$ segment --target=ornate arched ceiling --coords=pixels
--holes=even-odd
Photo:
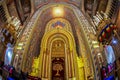
[[[70,4],[72,4],[76,6],[81,9],[82,9],[83,12],[85,9],[85,13],[86,12],[90,15],[96,14],[94,13],[97,11],[102,11],[100,10],[105,11],[107,4],[108,0],[20,0],[22,4],[22,5],[27,6],[27,7],[32,5],[31,10],[32,8],[31,12],[32,10],[32,14],[34,10],[32,9],[37,9],[41,7],[50,3],[59,3],[64,2]],[[9,4],[15,0],[7,0],[5,1]],[[30,1],[31,3],[32,4],[29,3]],[[25,4],[27,5],[24,5]]]
[[[76,28],[74,27],[78,25],[78,23],[76,17],[71,9],[70,9],[66,7],[64,7],[64,15],[65,16],[61,17],[69,21],[73,27],[72,26],[73,30],[74,33],[75,31],[74,32],[75,29],[74,28]],[[41,23],[43,24],[40,26],[43,28],[46,26],[46,25],[51,19],[55,18],[52,14],[52,7],[51,7],[47,9],[46,9],[42,14],[40,18],[42,19],[39,19],[43,21],[43,20],[45,21]],[[45,29],[43,29],[41,29],[43,30]],[[42,26],[45,26],[43,27]]]
[[[41,44],[41,40],[45,31],[45,27],[46,27],[48,22],[53,19],[55,18],[52,14],[52,8],[53,8],[51,5],[50,7],[43,11],[39,19],[39,22],[37,26],[38,26],[38,29],[35,30],[41,29],[40,30],[40,33],[38,37],[39,38],[41,39],[39,39],[40,43],[35,43],[40,45]],[[78,28],[76,27],[80,26],[79,22],[78,22],[76,17],[72,10],[69,8],[64,6],[64,16],[60,18],[63,18],[70,22],[70,24],[72,28],[73,33],[75,40],[76,43],[79,47],[78,43],[79,44],[77,35],[76,34],[76,29],[74,28]],[[41,51],[39,49],[40,49],[38,45],[38,49],[39,50],[34,50],[37,51]],[[35,34],[33,38],[37,36]],[[34,31],[37,32],[39,31]],[[37,55],[39,55],[38,53]]]
[[[72,3],[76,5],[77,6],[79,6],[82,0],[35,0],[35,6],[37,7],[45,3],[56,2],[63,2]]]

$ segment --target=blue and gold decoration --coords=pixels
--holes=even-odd
[[[102,30],[98,36],[98,41],[103,43],[110,40],[112,35],[114,34],[114,30],[116,29],[116,25],[115,25],[111,23],[109,24],[107,24]]]

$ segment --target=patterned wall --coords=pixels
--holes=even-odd
[[[51,13],[51,9],[47,9],[44,13],[41,14],[42,16],[41,15],[38,21],[35,29],[33,35],[31,42],[30,40],[30,45],[28,50],[27,55],[28,56],[25,61],[27,62],[25,62],[26,70],[25,68],[26,72],[28,69],[28,73],[31,69],[32,61],[33,57],[35,57],[39,56],[40,52],[40,50],[41,40],[45,31],[45,27],[47,23],[48,22],[53,18],[52,14],[49,13]],[[69,15],[65,15],[65,18],[69,21],[70,21],[73,31],[73,33],[75,40],[77,48],[77,53],[80,54],[78,48],[79,50],[79,46],[78,37],[77,38],[75,27],[76,27],[78,23],[75,18],[71,10],[70,10],[66,8],[65,9],[65,13]]]

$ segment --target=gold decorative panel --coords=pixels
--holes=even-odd
[[[57,40],[53,42],[52,45],[52,57],[64,57],[65,50],[65,46],[64,42],[60,40]]]

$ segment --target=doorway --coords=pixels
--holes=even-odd
[[[53,40],[52,46],[51,50],[52,48],[52,54],[51,61],[52,65],[51,66],[51,74],[52,72],[51,76],[51,80],[65,80],[65,60],[64,56],[65,52],[65,45],[63,41],[61,40],[55,40],[54,42]]]
[[[62,58],[59,57],[57,58],[52,58],[52,80],[65,80],[64,77],[65,73],[65,69],[64,58],[60,57]]]

